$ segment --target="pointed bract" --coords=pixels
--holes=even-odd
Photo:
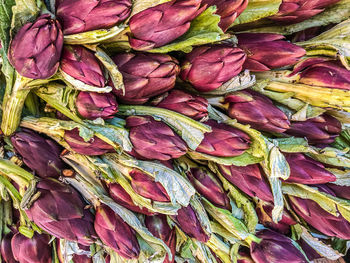
[[[122,53],[114,56],[113,59],[122,75],[125,88],[125,94],[124,96],[121,90],[113,90],[113,91],[120,101],[130,104],[142,104],[148,101],[149,98],[159,95],[173,88],[175,85],[176,78],[180,70],[177,60],[166,54],[136,53]],[[114,84],[108,83],[112,86]]]
[[[114,116],[118,111],[118,104],[115,97],[112,93],[105,93],[85,92],[81,91],[76,99],[76,106],[78,111],[81,116],[87,119],[93,120],[97,118],[109,119],[114,117]]]
[[[187,146],[185,142],[168,126],[163,122],[154,120],[151,116],[131,116],[126,119],[126,127],[130,129],[130,139],[132,143],[137,154],[138,154],[144,158],[152,160],[167,160],[175,158],[178,158],[187,153]]]
[[[256,211],[259,219],[259,222],[265,226],[265,227],[270,228],[280,233],[284,234],[288,234],[290,231],[290,226],[297,224],[297,223],[293,218],[289,212],[285,209],[284,210],[282,215],[282,219],[277,223],[273,221],[272,217],[272,213],[274,206],[272,203],[266,203],[259,205],[256,207]]]
[[[100,238],[104,243],[115,251],[121,256],[127,259],[131,259],[138,258],[140,251],[140,247],[137,240],[134,230],[118,215],[110,208],[102,203],[96,210],[95,220],[94,224],[96,232]]]
[[[205,8],[205,6],[201,8],[201,4],[202,0],[172,0],[144,10],[131,17],[129,23],[130,31],[129,42],[132,48],[136,50],[147,50],[163,46],[178,38],[187,32],[191,25],[191,21],[201,13]]]
[[[210,120],[203,123],[208,125],[212,128],[212,132],[205,133],[204,138],[201,143],[196,149],[197,152],[220,157],[231,157],[240,155],[244,153],[249,147],[250,142],[250,138],[247,134],[240,130],[223,123],[219,123],[213,120]]]
[[[176,233],[175,228],[172,228],[172,230],[167,222],[167,218],[165,215],[159,214],[161,215],[150,216],[146,216],[145,219],[145,224],[148,229],[155,237],[159,238],[164,241],[164,242],[170,249],[172,253],[173,258],[170,261],[167,254],[165,259],[162,263],[174,263],[175,261],[176,243]]]
[[[301,153],[289,153],[284,155],[290,167],[290,177],[285,182],[290,182],[304,184],[323,184],[336,181],[336,176],[327,170],[323,164],[309,157],[308,157]]]
[[[221,183],[217,177],[205,167],[200,167],[196,168],[192,168],[186,173],[187,177],[198,193],[207,199],[212,203],[218,207],[230,210],[230,201],[225,192]]]
[[[206,92],[214,90],[218,88],[228,81],[237,76],[242,70],[243,63],[245,62],[246,58],[244,51],[238,48],[227,45],[216,45],[212,46],[201,46],[193,49],[190,53],[186,55],[185,59],[182,63],[180,76],[182,80],[190,83],[194,88],[200,92]]]
[[[35,174],[43,178],[48,177],[58,178],[61,174],[61,171],[67,167],[67,166],[60,157],[60,155],[63,150],[63,148],[54,141],[52,139],[44,137],[33,131],[28,129],[23,129],[20,131],[15,133],[11,138],[12,145],[13,145],[16,152],[20,154],[23,159],[23,161],[29,168],[35,172]]]
[[[167,193],[163,186],[158,182],[155,182],[154,179],[139,170],[135,169],[133,169],[129,174],[131,177],[131,185],[135,192],[144,197],[150,199],[154,201],[163,202],[169,202],[170,198]]]
[[[279,8],[279,12],[275,15],[269,17],[269,19],[285,24],[292,24],[301,22],[318,14],[324,11],[325,8],[336,3],[341,0],[283,0]]]
[[[66,44],[63,49],[60,67],[62,71],[74,78],[86,84],[97,87],[104,87],[106,80],[104,76],[102,65],[99,61],[95,56],[93,52],[82,46],[77,45],[71,46]]]
[[[24,236],[20,233],[16,233],[13,237],[11,241],[11,246],[13,253],[14,257],[18,262],[23,263],[52,263],[52,254],[50,244],[49,245],[50,240],[50,236],[43,234],[34,233],[34,235],[31,239]]]
[[[99,138],[95,136],[88,141],[86,142],[79,134],[79,130],[80,129],[76,128],[74,129],[65,131],[64,138],[65,140],[69,145],[72,149],[74,151],[80,154],[89,155],[91,156],[100,155],[107,153],[115,152],[115,149],[110,145],[105,142]]]
[[[259,244],[254,242],[252,244],[250,247],[250,252],[253,259],[255,263],[307,263],[308,261],[299,249],[295,246],[293,244],[291,239],[283,235],[268,229],[259,231],[256,235],[257,237],[263,239]]]
[[[124,189],[122,186],[116,183],[113,183],[108,185],[110,197],[117,203],[132,211],[143,214],[148,215],[153,215],[154,213],[150,211],[146,208],[141,208],[133,203],[133,202],[130,196]]]
[[[290,128],[286,132],[287,134],[298,137],[306,138],[310,144],[329,144],[334,142],[335,138],[339,136],[342,128],[340,121],[333,117],[327,114],[322,114],[320,116],[303,121],[295,121],[291,123]]]
[[[40,195],[26,211],[29,218],[31,220],[44,230],[55,237],[70,240],[85,245],[90,245],[95,241],[96,235],[93,226],[93,216],[89,210],[85,209],[85,205],[77,191],[70,186],[59,182],[56,180],[49,178],[41,180],[36,186],[37,190],[40,194]]]
[[[225,97],[225,102],[229,102],[228,115],[232,118],[237,119],[237,121],[243,124],[249,124],[252,128],[263,131],[281,133],[285,131],[289,128],[290,123],[287,116],[280,109],[275,106],[269,98],[257,92],[247,89],[246,90],[236,93],[231,94]]]
[[[180,90],[172,90],[167,95],[162,96],[161,100],[154,103],[157,107],[163,108],[177,112],[182,114],[195,120],[200,120],[204,119],[208,117],[208,100],[203,97],[195,95],[190,94]]]
[[[191,205],[186,206],[188,207],[183,207],[177,211],[177,215],[171,216],[171,217],[176,223],[181,230],[190,237],[196,239],[201,242],[205,242],[204,243],[208,241],[210,237],[206,234],[198,218],[197,217],[196,213],[191,206]]]
[[[67,35],[79,33],[99,29],[107,29],[112,27],[125,20],[130,14],[132,5],[131,0],[98,0],[100,1],[92,0],[60,0],[56,5],[56,13],[57,17],[62,24],[64,34]]]
[[[299,79],[298,82],[309,85],[314,86],[346,90],[350,90],[350,71],[343,67],[343,65],[338,61],[322,58],[309,58],[297,64],[294,69],[292,75],[298,74]]]
[[[11,232],[2,237],[0,250],[2,259],[5,263],[18,263],[18,262],[14,257],[11,246],[11,242],[13,235]]]
[[[215,13],[221,17],[219,25],[221,29],[225,32],[234,22],[237,17],[244,11],[248,4],[248,0],[202,0],[202,5],[207,4],[208,6],[215,5],[217,9]]]
[[[285,40],[283,35],[268,33],[242,33],[236,35],[238,39],[238,47],[245,51],[247,58],[243,66],[243,69],[247,69],[253,71],[266,71],[296,64],[300,58],[304,56],[307,52],[302,48]]]
[[[242,191],[248,195],[252,197],[257,197],[267,202],[273,202],[273,197],[269,183],[267,181],[263,175],[261,169],[258,164],[253,164],[246,166],[233,166],[235,165],[228,166],[222,165],[218,165],[220,172],[226,179],[237,187]]]
[[[19,74],[24,77],[34,79],[47,79],[54,75],[58,70],[63,44],[63,35],[60,24],[48,14],[44,14],[38,18],[34,23],[27,23],[20,29],[11,41],[8,56],[9,61]]]
[[[336,237],[347,240],[350,239],[350,224],[338,211],[338,216],[334,216],[326,211],[321,207],[316,202],[309,199],[304,199],[297,197],[289,196],[290,203],[293,210],[297,215],[303,219],[314,228],[326,235],[332,237]],[[330,195],[335,196],[334,192],[329,188],[325,185],[317,185],[317,187],[320,192],[324,192]]]

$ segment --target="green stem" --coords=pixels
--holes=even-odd
[[[4,99],[3,109],[3,113],[1,127],[3,133],[7,136],[11,135],[17,128],[20,122],[21,115],[25,100],[27,96],[30,91],[30,88],[26,87],[28,83],[33,80],[27,78],[21,77],[17,72],[15,84],[12,88],[11,92],[7,92],[6,96]]]
[[[0,183],[6,186],[7,189],[13,198],[14,198],[18,201],[20,202],[22,198],[22,197],[17,190],[10,182],[10,181],[5,178],[4,176],[0,176]]]
[[[38,116],[39,114],[39,102],[37,96],[36,96],[31,92],[30,92],[27,97],[25,101],[25,105],[26,107],[33,116]]]

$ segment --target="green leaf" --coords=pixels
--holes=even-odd
[[[283,184],[282,189],[284,194],[299,197],[305,199],[309,199],[314,201],[323,209],[334,216],[338,217],[340,213],[346,220],[350,222],[350,201],[344,199],[338,198],[323,192],[318,191],[317,187],[311,187],[306,185],[296,184]]]
[[[154,250],[156,254],[163,253],[167,253],[171,255],[171,252],[169,248],[162,240],[155,237],[151,234],[147,228],[143,225],[135,214],[129,210],[118,204],[113,201],[108,195],[102,187],[95,185],[90,181],[85,180],[87,176],[85,174],[77,174],[74,178],[70,177],[65,178],[66,181],[71,184],[76,188],[90,201],[91,197],[98,200],[108,206],[128,224],[132,228],[136,231],[138,235],[146,241]],[[81,171],[77,170],[78,173]]]
[[[230,232],[240,240],[244,240],[245,241],[249,244],[253,241],[255,242],[259,240],[258,238],[251,234],[249,232],[246,226],[238,219],[233,216],[228,210],[216,207],[212,204],[206,199],[202,197],[203,204],[207,212],[218,222],[227,230]]]
[[[264,88],[268,85],[268,80],[262,79],[257,82],[257,84],[250,88],[256,91],[283,105],[291,109],[291,111],[289,119],[296,121],[304,121],[308,119],[316,117],[324,113],[326,110],[322,108],[313,106],[301,100],[297,99],[293,97],[294,93],[292,92],[282,92],[284,93],[269,90]]]
[[[95,123],[91,121],[84,121],[85,126],[95,132],[95,135],[109,144],[117,148],[121,147],[123,150],[128,152],[132,150],[132,144],[130,140],[129,139],[129,131],[124,128],[117,127],[112,125],[105,124],[104,122],[99,123]],[[103,121],[102,118],[101,121]]]
[[[234,22],[232,26],[243,24],[255,21],[265,17],[271,16],[275,14],[279,11],[279,7],[282,1],[283,0],[250,0],[248,5],[247,7],[242,13]]]
[[[125,116],[136,115],[149,115],[153,117],[157,120],[161,120],[169,126],[186,142],[190,149],[196,149],[203,139],[206,132],[211,132],[211,128],[207,125],[203,124],[181,114],[168,110],[154,107],[144,106],[119,105],[118,109],[119,111],[117,114]]]
[[[310,148],[307,142],[304,138],[290,137],[288,138],[278,138],[273,140],[274,142],[282,152],[292,153],[305,152],[310,152]]]
[[[195,193],[195,190],[189,182],[179,174],[173,170],[159,163],[146,161],[142,161],[127,157],[114,154],[105,154],[102,158],[111,169],[119,170],[121,173],[125,173],[128,178],[130,169],[124,169],[123,165],[126,167],[139,169],[147,174],[162,185],[170,197],[171,203],[161,202],[154,202],[150,200],[148,205],[142,198],[137,197],[138,201],[145,203],[149,209],[156,212],[161,212],[156,210],[163,210],[162,213],[171,214],[175,214],[179,208],[188,206],[192,197]],[[130,192],[134,192],[128,185],[127,179],[120,179],[126,186]],[[136,198],[135,193],[131,196]]]
[[[272,213],[272,219],[276,223],[282,219],[284,208],[284,203],[282,191],[282,186],[281,179],[284,180],[288,179],[290,175],[290,169],[289,165],[284,156],[280,151],[276,145],[276,144],[266,141],[269,149],[269,154],[265,161],[261,163],[261,167],[263,168],[265,173],[267,176],[270,183],[274,199],[274,207]]]
[[[119,25],[113,27],[109,29],[100,29],[69,35],[64,35],[64,40],[65,44],[75,45],[96,44],[100,43],[100,42],[108,40],[117,36],[123,32],[125,28],[125,25]]]
[[[326,9],[325,11],[306,20],[299,23],[294,24],[290,25],[275,25],[264,27],[249,29],[250,32],[258,32],[273,33],[277,33],[285,35],[289,35],[293,33],[301,31],[308,28],[324,26],[331,24],[337,24],[350,17],[350,0],[342,0]]]
[[[258,163],[263,160],[263,157],[259,158],[252,155],[247,152],[244,153],[238,156],[232,157],[218,157],[198,152],[193,151],[189,151],[188,154],[192,159],[196,160],[211,161],[219,164],[228,165],[244,166],[252,164]]]
[[[63,114],[67,117],[79,123],[82,123],[82,121],[77,115],[77,111],[75,105],[75,101],[77,96],[79,92],[76,90],[57,83],[51,83],[44,86],[34,89],[35,94],[45,101],[49,105],[57,110]]]
[[[15,4],[15,0],[1,0],[0,3],[0,36],[2,47],[2,48],[5,52],[4,51],[5,58],[9,46],[10,38],[10,32],[12,16],[12,8]],[[2,56],[4,60],[4,56],[2,55]]]
[[[95,56],[98,58],[108,72],[112,82],[113,82],[114,89],[118,90],[122,90],[123,94],[125,94],[125,89],[123,81],[123,77],[117,66],[113,60],[108,56],[104,50],[100,48],[96,48]]]
[[[338,185],[343,186],[350,186],[350,170],[348,169],[342,170],[334,168],[326,168],[329,172],[333,173],[336,177],[337,178],[335,182],[332,182],[330,183]]]
[[[302,230],[300,237],[312,248],[320,255],[325,258],[327,258],[331,260],[336,260],[343,256],[342,254],[335,250],[330,246],[326,244],[319,239],[313,236],[308,232],[306,228],[300,225],[300,226]]]
[[[191,198],[190,203],[190,204],[193,210],[194,210],[204,232],[209,236],[211,236],[212,232],[209,218],[206,210],[203,205],[198,196],[195,195]]]
[[[190,52],[193,48],[193,46],[197,46],[216,42],[224,40],[229,38],[229,35],[225,35],[224,33],[218,25],[220,21],[220,16],[213,14],[217,11],[215,5],[208,8],[191,22],[191,26],[187,33],[182,36],[171,43],[162,47],[156,48],[148,51],[148,52],[159,53],[168,53],[172,51],[182,51],[186,53]]]
[[[244,211],[244,221],[250,233],[254,233],[257,225],[258,223],[258,218],[255,209],[254,204],[250,201],[248,197],[247,197],[237,189],[237,187],[231,184],[220,172],[216,165],[211,169],[214,169],[217,175],[221,181],[225,190],[228,191],[228,197],[229,195],[231,201],[235,202],[236,206]],[[212,168],[212,164],[208,164],[211,166]]]
[[[207,242],[206,244],[215,254],[215,256],[220,258],[220,261],[219,261],[214,258],[213,259],[214,262],[230,263],[232,262],[229,255],[230,253],[230,247],[224,242],[214,234],[212,234],[210,238]]]
[[[335,148],[327,147],[322,149],[314,148],[312,149],[315,150],[307,154],[309,155],[309,156],[318,161],[327,164],[339,167],[343,167],[350,168],[350,160],[349,155],[342,151]]]
[[[15,33],[25,24],[29,22],[33,22],[39,13],[40,11],[35,0],[15,0],[16,4],[12,9],[13,13],[11,30],[13,31],[10,33]]]

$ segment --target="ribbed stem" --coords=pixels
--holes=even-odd
[[[25,86],[32,80],[27,78],[22,77],[18,74],[17,74],[15,83],[11,91],[6,94],[4,99],[3,112],[1,127],[2,131],[7,136],[11,135],[17,128],[20,122],[21,115],[25,100],[29,92],[30,92],[30,88]]]

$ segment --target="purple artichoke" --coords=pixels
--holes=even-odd
[[[243,154],[245,150],[249,148],[250,141],[250,137],[245,133],[238,129],[223,123],[219,123],[213,120],[210,120],[204,123],[208,125],[212,128],[212,132],[205,134],[204,138],[201,143],[197,148],[196,151],[202,153],[215,156],[222,157],[228,157],[237,156]]]
[[[166,255],[166,257],[163,263],[174,263],[175,261],[176,245],[176,235],[175,228],[171,229],[168,223],[167,224],[167,219],[165,215],[159,214],[161,215],[150,216],[146,216],[145,219],[145,224],[149,231],[156,237],[161,239],[170,249],[172,253],[172,260],[169,260],[168,255]]]
[[[18,262],[14,257],[11,246],[11,242],[13,235],[11,232],[2,237],[0,249],[1,253],[2,260],[6,263],[18,263]]]
[[[57,72],[63,45],[63,35],[60,24],[55,20],[53,20],[49,14],[44,14],[38,18],[34,23],[27,23],[19,30],[11,42],[8,55],[9,60],[12,65],[21,76],[33,79],[46,79],[51,77]]]
[[[11,241],[11,246],[14,257],[18,262],[23,263],[52,263],[52,253],[51,248],[49,244],[50,240],[50,236],[45,234],[41,234],[35,233],[32,238],[28,238],[17,232],[13,237]]]
[[[322,12],[327,7],[340,1],[341,0],[283,0],[279,8],[279,12],[275,15],[268,18],[285,24],[291,24],[300,22],[305,20]]]
[[[148,50],[154,48],[160,47],[169,43],[186,33],[190,27],[191,21],[201,13],[205,8],[205,6],[201,7],[202,0],[173,0],[144,10],[131,17],[129,24],[131,34],[130,32],[129,42],[132,48],[136,50]]]
[[[121,90],[114,90],[114,91],[120,101],[131,104],[142,104],[148,101],[149,98],[159,95],[173,88],[175,85],[176,78],[180,70],[177,60],[168,55],[164,54],[138,53],[121,53],[113,57],[113,59],[122,74],[125,88],[125,95],[123,95]]]
[[[293,218],[289,212],[285,209],[284,210],[282,215],[282,219],[277,223],[275,223],[272,219],[272,212],[274,207],[272,203],[265,203],[256,207],[256,211],[259,219],[259,222],[265,226],[265,227],[270,228],[280,233],[284,234],[288,234],[290,231],[290,226],[293,225],[297,224],[297,223]]]
[[[303,238],[300,238],[298,241],[299,244],[302,249],[305,253],[307,257],[310,261],[313,261],[317,259],[321,259],[323,257],[319,254],[318,254],[316,250],[315,250],[310,246],[307,243]]]
[[[238,263],[255,263],[251,257],[249,252],[243,251],[239,251],[239,256],[237,262]]]
[[[170,202],[170,198],[167,193],[163,186],[158,182],[154,181],[154,179],[139,170],[135,169],[133,169],[129,174],[131,177],[131,185],[135,192],[144,197],[150,199],[154,201],[163,202]]]
[[[154,120],[151,116],[131,116],[126,119],[126,127],[130,129],[130,139],[134,147],[134,150],[136,153],[144,158],[154,160],[167,160],[175,158],[178,158],[187,153],[187,146],[185,142],[168,126],[163,122]]]
[[[324,234],[331,237],[336,237],[347,240],[350,239],[350,224],[339,212],[339,216],[335,216],[329,213],[322,208],[315,202],[309,199],[303,199],[298,197],[290,196],[289,195],[289,199],[294,212],[300,217],[304,219],[306,222],[319,231]],[[325,185],[317,185],[318,190],[326,193],[330,195],[335,196],[334,192],[329,188]]]
[[[257,197],[262,200],[268,202],[273,202],[273,197],[270,186],[263,174],[260,167],[256,164],[245,166],[238,166],[230,165],[232,166],[218,165],[221,174],[230,182],[240,189],[242,191],[248,195],[252,197]]]
[[[301,83],[313,86],[346,90],[350,90],[350,71],[343,67],[341,62],[324,58],[309,58],[296,65],[291,75],[298,74],[298,82]]]
[[[28,129],[23,129],[23,130],[14,134],[11,138],[12,145],[14,146],[15,151],[19,153],[22,157],[25,164],[39,176],[43,178],[48,177],[58,178],[61,174],[61,171],[67,167],[66,165],[60,157],[63,148],[51,139],[44,137],[33,131]]]
[[[160,102],[153,103],[158,107],[163,108],[177,112],[189,117],[195,120],[200,120],[204,119],[208,117],[208,102],[205,98],[200,96],[194,95],[178,90],[173,90],[168,94],[162,97]]]
[[[128,259],[138,258],[140,251],[140,247],[137,240],[134,230],[118,215],[110,208],[102,203],[96,210],[95,220],[94,224],[96,232],[100,238],[104,243],[110,247],[115,251],[121,256]]]
[[[106,119],[113,118],[118,111],[118,105],[115,96],[111,93],[105,93],[85,92],[81,91],[76,99],[76,106],[78,111],[81,116],[87,119],[93,120],[97,118],[101,118]]]
[[[345,199],[350,200],[350,186],[343,186],[335,184],[330,183],[326,185],[328,186],[327,187],[331,189],[337,197]]]
[[[267,33],[242,33],[236,35],[238,39],[238,47],[244,50],[247,54],[247,58],[243,66],[243,69],[247,69],[253,71],[267,71],[269,70],[293,65],[298,62],[298,60],[306,54],[306,51],[302,48],[294,44],[288,42],[284,40],[285,38],[283,35]]]
[[[134,204],[130,196],[124,189],[122,186],[116,183],[111,183],[113,184],[109,184],[108,189],[109,187],[109,194],[112,199],[117,203],[130,210],[139,213],[147,215],[153,215],[154,213],[150,211],[146,208],[141,208],[137,205]]]
[[[85,209],[85,205],[77,191],[70,186],[59,182],[50,178],[40,180],[36,187],[40,195],[26,211],[29,218],[31,220],[48,233],[58,238],[62,238],[79,243],[83,245],[89,245],[93,243],[96,237],[96,236],[93,226],[93,216],[89,210]]]
[[[301,153],[290,153],[285,155],[286,159],[290,167],[290,177],[285,182],[290,182],[304,184],[322,184],[336,181],[336,176],[330,172],[326,170],[324,165],[321,163],[312,159],[312,158],[308,157]]]
[[[248,4],[248,0],[202,0],[202,5],[206,4],[209,6],[214,5],[217,7],[216,14],[221,16],[221,19],[219,25],[221,29],[225,32],[233,23],[238,16],[244,11]]]
[[[207,199],[212,203],[218,207],[230,210],[230,201],[226,193],[223,188],[222,184],[216,176],[205,167],[195,167],[197,168],[192,168],[186,173],[187,177],[198,193]]]
[[[210,236],[207,235],[204,230],[198,218],[197,217],[196,213],[191,206],[191,205],[186,206],[188,207],[183,207],[177,211],[177,215],[172,215],[171,217],[182,231],[189,236],[189,237],[194,238],[201,242],[206,242],[209,240]]]
[[[309,119],[305,121],[298,121],[292,122],[290,128],[286,132],[287,134],[298,137],[303,137],[307,139],[309,143],[316,144],[328,144],[333,143],[336,137],[338,137],[341,131],[341,123],[335,118],[326,114],[324,114],[317,117]]]
[[[263,239],[259,244],[254,242],[252,244],[250,247],[250,252],[253,259],[255,263],[307,263],[308,261],[304,256],[300,250],[295,246],[293,244],[291,239],[283,235],[268,229],[259,231],[256,235],[257,237]]]
[[[115,149],[110,145],[105,142],[99,138],[95,136],[87,142],[85,142],[83,138],[79,136],[79,130],[80,129],[76,128],[74,129],[65,131],[64,138],[65,140],[71,148],[72,150],[80,154],[93,156],[96,155],[101,155],[106,153],[115,152]]]
[[[106,80],[104,76],[103,68],[101,64],[95,56],[93,52],[82,46],[74,45],[75,46],[70,46],[66,45],[63,49],[61,61],[61,70],[72,77],[86,84],[93,86],[100,87],[104,87]]]
[[[290,123],[287,116],[280,109],[275,106],[269,98],[257,92],[247,89],[237,93],[231,94],[225,97],[225,102],[229,102],[228,114],[230,117],[238,120],[238,122],[245,124],[250,124],[252,128],[257,129],[263,131],[281,133],[285,131],[289,128]]]
[[[217,45],[213,46],[201,46],[193,49],[193,51],[186,55],[186,57],[182,65],[180,76],[182,80],[189,82],[197,90],[201,92],[207,92],[218,88],[239,74],[246,59],[245,53],[239,48],[233,47],[226,45]]]
[[[62,24],[64,34],[68,35],[99,29],[105,29],[110,28],[123,21],[130,15],[132,4],[130,0],[60,0],[56,5],[56,13],[57,17]]]

